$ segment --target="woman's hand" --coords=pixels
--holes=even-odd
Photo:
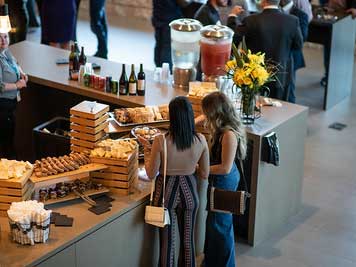
[[[28,75],[23,72],[22,71],[20,75],[21,79],[25,80],[26,84],[28,81]]]
[[[17,88],[17,89],[21,89],[27,86],[26,81],[25,79],[21,79],[19,80],[15,83]]]
[[[152,146],[150,142],[146,139],[140,136],[137,136],[138,141],[142,144],[145,149],[151,149]]]
[[[201,115],[199,116],[194,119],[195,123],[195,125],[199,126],[204,124],[205,120],[206,122],[206,117],[205,115]]]

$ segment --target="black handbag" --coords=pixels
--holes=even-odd
[[[241,174],[243,185],[244,190],[233,191],[221,189],[211,186],[208,187],[208,206],[209,211],[219,212],[226,213],[231,213],[237,215],[242,215],[246,212],[246,207],[247,199],[251,197],[251,195],[248,191],[248,188],[243,169],[242,160],[240,159],[236,160],[235,158],[235,163],[240,163]]]
[[[280,162],[279,149],[279,142],[277,136],[275,132],[271,132],[263,137],[262,140],[261,156],[261,160],[267,163],[272,164],[276,166],[279,166]]]

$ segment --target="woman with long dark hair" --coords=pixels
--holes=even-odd
[[[209,172],[209,153],[207,143],[204,136],[195,132],[194,116],[191,104],[186,97],[176,97],[170,102],[169,107],[170,124],[168,132],[165,137],[167,148],[167,166],[166,189],[163,193],[163,178],[160,174],[156,179],[154,198],[154,205],[159,206],[162,202],[162,196],[165,195],[165,206],[168,210],[170,215],[171,224],[160,230],[160,261],[159,266],[175,266],[175,235],[176,227],[178,226],[180,237],[180,252],[178,262],[178,266],[195,266],[194,231],[195,221],[199,202],[197,190],[196,172],[200,178],[207,179]],[[143,144],[146,151],[151,150],[150,155],[150,160],[145,162],[145,166],[147,174],[150,179],[154,179],[158,173],[163,173],[163,169],[164,151],[163,153],[164,137],[161,135],[155,138],[151,148],[146,140],[139,139]]]
[[[246,155],[246,137],[245,130],[233,105],[226,95],[220,92],[214,92],[204,97],[202,103],[202,107],[207,123],[212,135],[212,142],[210,156],[210,167],[209,186],[232,191],[236,191],[239,182],[240,176],[239,172],[235,163],[235,156],[244,159]],[[235,257],[234,238],[232,214],[209,211],[206,222],[206,232],[204,252],[205,256],[204,261],[206,267],[213,267],[220,266],[231,267],[235,266]]]

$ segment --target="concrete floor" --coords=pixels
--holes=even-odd
[[[283,228],[268,240],[253,248],[240,243],[236,245],[238,266],[249,267],[356,267],[356,261],[356,145],[356,96],[354,83],[352,96],[326,112],[322,110],[323,89],[318,84],[323,73],[321,48],[305,48],[307,68],[299,70],[297,80],[297,103],[310,107],[308,122],[308,135],[306,141],[305,168],[303,191],[303,206],[299,214],[289,220]],[[131,63],[138,63],[143,62],[147,69],[153,69],[153,50],[154,42],[153,33],[149,32],[111,26],[109,30],[109,59],[120,62]],[[96,45],[95,37],[90,31],[88,21],[79,21],[78,39],[80,44],[86,47],[87,54],[94,54]],[[327,128],[332,122],[339,122],[347,124],[346,129],[339,131]],[[39,42],[39,29],[29,34],[29,40]]]

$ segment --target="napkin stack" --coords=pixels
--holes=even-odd
[[[21,244],[29,244],[34,245],[35,242],[39,242],[43,243],[46,242],[49,236],[49,230],[50,222],[51,210],[44,210],[44,204],[40,203],[35,200],[29,200],[31,201],[15,202],[12,203],[9,210],[7,211],[9,219],[13,240]]]

